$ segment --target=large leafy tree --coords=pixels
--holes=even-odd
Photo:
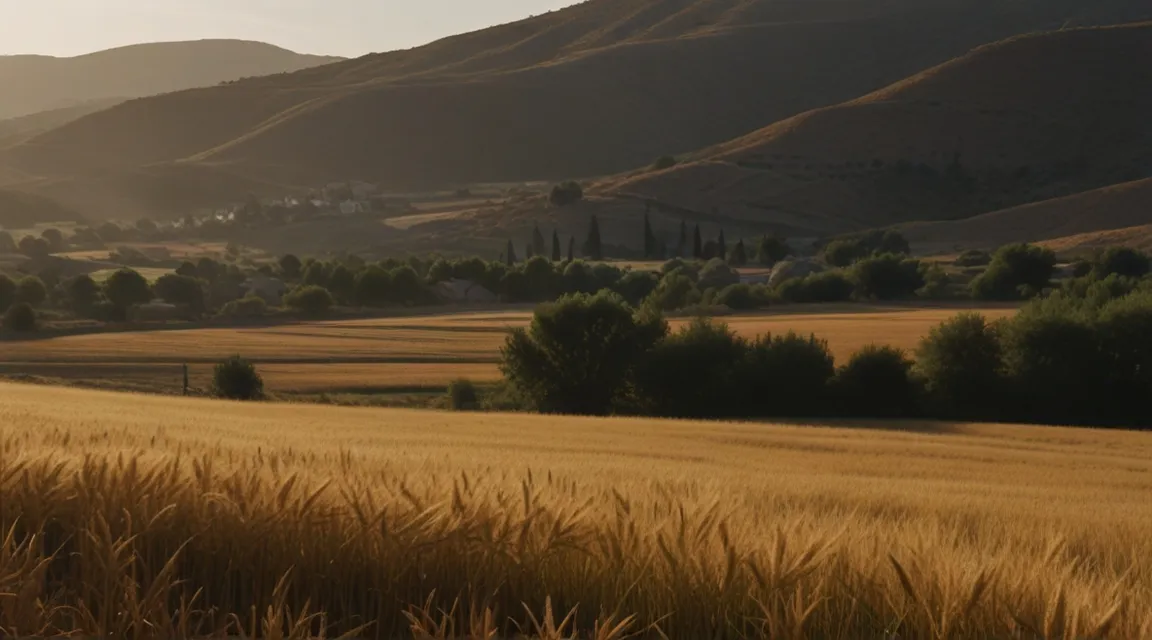
[[[667,325],[660,316],[637,313],[617,294],[602,292],[596,295],[576,294],[539,307],[529,328],[513,330],[502,350],[501,369],[508,380],[521,391],[543,412],[600,415],[608,414],[626,391],[635,367],[645,353],[667,334]]]

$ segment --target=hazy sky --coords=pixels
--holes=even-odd
[[[573,4],[576,0],[0,0],[0,54],[39,54],[70,56],[133,43],[211,38],[233,38],[264,41],[305,53],[353,56],[414,46],[445,36],[503,23]]]

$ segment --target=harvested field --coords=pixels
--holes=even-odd
[[[483,382],[494,378],[498,351],[509,328],[526,325],[532,317],[529,311],[515,310],[381,318],[252,327],[95,333],[4,343],[0,361],[0,374],[30,374],[74,380],[126,381],[135,389],[147,388],[149,379],[162,379],[154,386],[179,390],[182,363],[190,362],[195,384],[208,378],[211,364],[236,353],[257,361],[271,391],[292,392],[399,387],[442,386],[459,377],[473,377]],[[793,330],[827,339],[837,359],[842,361],[869,343],[883,343],[911,350],[930,329],[962,309],[958,307],[926,308],[843,304],[782,307],[763,313],[731,316],[722,319],[738,332],[749,336]],[[1011,307],[977,309],[994,319],[1014,313]],[[687,319],[673,319],[673,328],[684,325]]]
[[[1152,620],[1152,433],[939,423],[782,425],[445,413],[220,402],[2,384],[0,388],[0,530],[13,533],[0,546],[1,633],[130,637],[137,623],[162,636],[184,624],[204,632],[258,629],[335,634],[364,624],[363,637],[495,637],[475,630],[511,632],[516,621],[534,638],[555,638],[531,627],[551,605],[557,622],[570,610],[584,638],[598,621],[635,615],[630,629],[652,638],[654,622],[669,638],[862,638],[1149,637]],[[294,622],[304,610],[329,616]]]

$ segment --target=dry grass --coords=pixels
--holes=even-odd
[[[163,379],[165,388],[180,388],[181,363],[190,361],[194,383],[210,375],[210,364],[236,353],[257,360],[273,392],[317,392],[348,388],[438,386],[463,376],[486,382],[496,376],[495,364],[508,327],[527,325],[532,315],[526,311],[500,311],[309,323],[255,328],[233,328],[87,334],[5,344],[0,359],[0,374],[22,373],[74,380],[130,381],[132,388],[145,388],[150,380]],[[836,357],[842,361],[867,344],[882,343],[912,350],[929,329],[956,313],[959,308],[872,307],[860,305],[805,305],[764,313],[726,317],[724,321],[745,336],[794,330],[827,339]],[[993,318],[1013,313],[1011,308],[985,308],[979,310]],[[674,328],[688,321],[680,318],[672,322]]]
[[[179,636],[175,629],[280,637],[355,630],[368,637],[497,637],[520,626],[530,637],[567,638],[575,625],[586,638],[599,624],[602,639],[617,625],[655,637],[654,623],[670,638],[1139,638],[1152,631],[1152,434],[1036,427],[929,424],[844,428],[343,409],[310,406],[252,405],[0,384],[0,530],[12,532],[0,546],[0,635],[67,632],[142,638]],[[566,635],[547,630],[569,620]]]

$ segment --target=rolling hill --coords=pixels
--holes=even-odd
[[[920,245],[953,248],[993,248],[1005,244],[1021,242],[1050,242],[1064,250],[1118,244],[1148,246],[1146,225],[1152,224],[1152,178],[1148,178],[994,212],[962,220],[910,223],[899,228],[911,241]]]
[[[404,51],[376,55],[299,72],[137,100],[76,120],[9,149],[0,160],[29,178],[20,187],[51,195],[97,215],[124,215],[126,203],[149,215],[218,204],[223,192],[209,195],[183,188],[159,199],[140,195],[162,193],[155,175],[170,181],[208,171],[231,174],[236,196],[289,186],[315,186],[332,180],[363,179],[401,190],[469,183],[602,175],[646,164],[657,156],[707,147],[795,114],[851,99],[968,51],[971,47],[1024,32],[1073,24],[1098,24],[1152,17],[1152,8],[1136,0],[1022,0],[1010,3],[987,0],[829,0],[820,3],[770,0],[591,0],[574,7]],[[84,184],[109,184],[95,196]]]
[[[1119,227],[1150,221],[1148,208],[1138,213],[1138,197],[1120,196],[1148,187],[1135,184],[1062,200],[1066,196],[1152,175],[1152,67],[1132,61],[1152,59],[1152,22],[1118,27],[1075,29],[1022,36],[987,46],[858,99],[832,107],[810,111],[690,156],[688,161],[666,171],[634,173],[605,181],[597,191],[617,199],[644,199],[683,209],[776,226],[789,233],[818,235],[913,220],[955,219],[1040,201],[1052,201],[1023,209],[1033,222],[1021,223],[1019,209],[965,221],[921,226],[943,240],[963,232],[968,240],[998,242],[1012,235],[987,225],[1027,226],[1026,238],[1037,239],[1042,226],[1061,227],[1057,219],[1080,216],[1077,231],[1099,230],[1101,221],[1087,209],[1104,200],[1112,202]]]
[[[231,40],[203,40],[198,41],[142,44],[113,49],[70,58],[43,56],[0,56],[0,120],[50,111],[98,106],[109,99],[126,99],[212,85],[243,78],[289,72],[334,62],[340,58],[299,54],[263,43]]]

